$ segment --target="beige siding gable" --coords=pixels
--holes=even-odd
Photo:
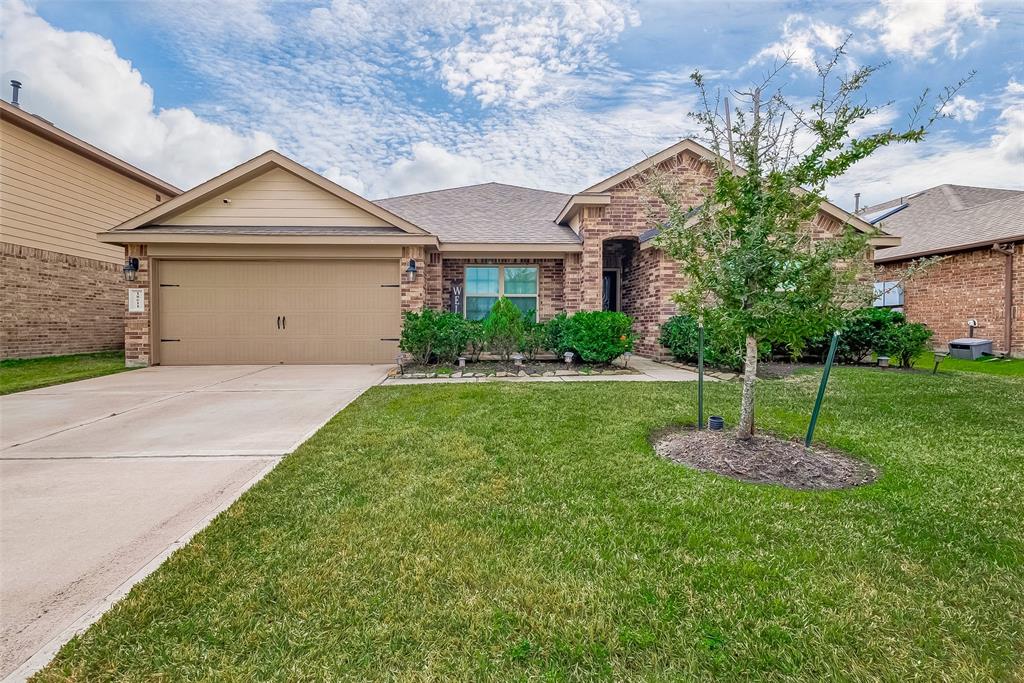
[[[168,196],[3,119],[0,123],[0,242],[119,264],[124,258],[123,248],[99,242],[96,235],[158,204],[157,195],[166,200]]]
[[[207,200],[181,213],[159,220],[163,225],[266,226],[333,226],[356,227],[387,227],[391,224],[281,168],[274,168],[241,184],[219,193]]]

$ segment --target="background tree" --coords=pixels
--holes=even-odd
[[[826,64],[819,65],[817,94],[805,111],[777,89],[769,92],[777,78],[791,65],[787,59],[750,91],[732,93],[737,105],[730,110],[723,109],[720,94],[711,95],[700,72],[690,75],[701,96],[702,110],[692,115],[704,128],[704,140],[716,154],[713,181],[700,207],[686,206],[666,178],[655,178],[653,190],[668,211],[658,243],[679,262],[690,286],[676,297],[680,308],[701,321],[708,314],[746,340],[739,439],[752,438],[758,349],[761,342],[784,343],[797,351],[807,339],[824,333],[851,304],[866,304],[874,294],[858,278],[863,266],[871,267],[867,255],[870,237],[846,223],[835,237],[813,236],[813,222],[825,197],[826,185],[884,146],[919,142],[966,80],[944,90],[926,120],[921,120],[929,98],[926,90],[914,108],[906,128],[861,133],[882,107],[869,105],[862,93],[878,66],[864,66],[845,76],[835,75],[845,48],[841,45]]]

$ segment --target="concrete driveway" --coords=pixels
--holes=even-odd
[[[0,676],[20,681],[45,664],[66,640],[100,616],[116,600],[219,513],[342,408],[384,377],[388,366],[255,366],[157,367],[0,397]]]

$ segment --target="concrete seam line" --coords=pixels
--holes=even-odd
[[[268,366],[232,378],[223,380],[199,387],[178,392],[162,398],[136,405],[119,412],[115,412],[90,420],[83,422],[31,439],[0,449],[3,452],[69,431],[93,424],[104,420],[158,404],[176,398],[208,389],[222,383],[250,376],[269,369],[274,366]]]
[[[74,622],[41,647],[0,683],[22,683],[46,666],[65,643],[97,621],[116,603],[130,591],[132,587],[153,572],[174,552],[185,545],[217,516],[226,510],[246,492],[280,463],[281,458],[272,458],[270,462],[242,485],[234,496],[228,496],[211,511],[180,536],[173,541],[136,572],[103,598],[90,607]]]

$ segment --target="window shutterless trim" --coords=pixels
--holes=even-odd
[[[539,266],[533,265],[478,264],[466,264],[463,268],[464,293],[462,310],[464,318],[468,316],[468,302],[470,297],[483,298],[531,299],[535,300],[534,313],[534,322],[539,321],[539,281],[540,275]],[[504,293],[505,285],[505,280],[504,276],[506,267],[517,269],[533,269],[536,274],[535,280],[536,292],[532,294],[508,294]],[[468,271],[472,268],[498,268],[498,292],[478,292],[472,294],[468,292]]]

